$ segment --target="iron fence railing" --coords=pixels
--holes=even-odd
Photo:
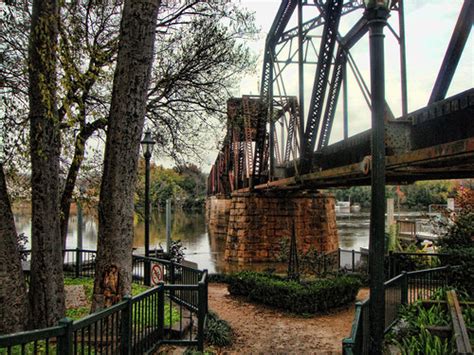
[[[429,253],[399,252],[389,252],[388,256],[386,256],[386,276],[390,279],[398,275],[403,271],[412,271],[424,269],[429,269],[437,267],[443,265],[443,258],[446,254],[438,253]]]
[[[203,351],[205,319],[208,311],[207,296],[207,272],[190,268],[166,260],[133,256],[133,282],[144,283],[143,276],[144,267],[159,265],[155,270],[155,280],[157,284],[152,288],[134,297],[125,297],[120,303],[76,321],[67,318],[60,321],[58,326],[42,329],[0,336],[0,354],[106,354],[142,354],[152,352],[162,344],[174,344],[188,346],[197,346],[199,351]],[[64,250],[64,267],[65,275],[75,277],[89,277],[94,275],[95,265],[95,251],[75,249]],[[29,260],[29,251],[24,251],[26,266]],[[165,308],[169,313],[165,324]],[[30,269],[26,267],[26,274]]]
[[[348,271],[355,272],[367,271],[368,259],[368,250],[362,248],[358,251],[354,250],[345,250],[338,248],[339,260],[339,269]]]
[[[426,299],[431,297],[435,293],[437,289],[448,285],[448,274],[450,266],[436,268],[409,272],[403,272],[399,275],[385,282],[385,332],[388,332],[398,319],[398,312],[401,305],[409,304],[414,302],[419,299]],[[369,298],[362,302],[356,303],[356,310],[350,337],[343,339],[343,353],[348,355],[351,354],[369,354],[369,322],[368,318],[370,299]]]

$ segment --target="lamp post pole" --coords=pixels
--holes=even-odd
[[[145,257],[149,257],[150,233],[149,234],[150,216],[149,196],[150,190],[150,166],[151,152],[145,152],[145,201]],[[150,269],[148,261],[146,264],[144,276],[145,278],[145,284],[149,286],[150,284]]]
[[[150,203],[149,199],[150,191],[150,161],[152,154],[153,147],[154,143],[155,143],[151,137],[151,132],[147,131],[144,138],[141,143],[144,152],[145,164],[145,236],[144,241],[145,257],[149,257],[150,233]],[[144,281],[145,285],[150,286],[150,264],[147,259],[144,264]]]
[[[385,109],[384,70],[384,38],[383,29],[386,24],[389,11],[389,1],[377,0],[368,0],[366,4],[366,14],[368,21],[369,30],[371,89],[372,115],[372,142],[371,147],[372,153],[371,190],[371,213],[369,245],[370,302],[369,306],[370,334],[370,354],[382,354],[385,324],[384,260],[385,218],[385,167],[384,114]]]

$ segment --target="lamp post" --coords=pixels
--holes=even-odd
[[[151,136],[151,132],[148,130],[145,134],[144,138],[141,142],[143,152],[145,160],[145,239],[144,243],[145,251],[145,257],[149,257],[150,234],[149,236],[150,218],[150,203],[149,199],[150,189],[150,160],[152,155],[153,147],[155,143]],[[150,285],[150,266],[148,261],[146,261],[145,266],[144,273],[145,285]]]
[[[76,257],[77,277],[82,271],[82,260],[83,238],[83,210],[82,205],[85,189],[82,185],[79,188],[79,197],[77,200],[77,240],[76,250],[77,252]]]
[[[385,323],[384,262],[385,216],[385,152],[384,129],[385,94],[384,86],[385,82],[384,75],[384,38],[383,29],[386,24],[390,9],[391,0],[364,0],[369,29],[370,61],[372,116],[372,138],[371,150],[372,160],[371,183],[371,213],[369,243],[370,302],[369,307],[370,333],[370,354],[382,354]]]

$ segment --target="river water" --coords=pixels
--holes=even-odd
[[[206,229],[204,213],[189,213],[178,211],[172,215],[172,239],[181,240],[184,247],[186,260],[198,263],[198,267],[202,269],[206,268],[212,273],[216,272],[231,271],[241,268],[237,265],[226,263],[224,259],[225,242],[210,237]],[[369,228],[370,216],[368,212],[362,212],[336,214],[340,249],[354,250],[367,247],[369,242]],[[150,251],[160,247],[166,248],[165,225],[165,215],[161,213],[152,213],[150,229]],[[95,249],[97,242],[97,221],[93,217],[85,215],[84,219],[83,236],[83,249]],[[15,218],[16,226],[19,233],[24,233],[29,237],[31,225],[31,216],[24,212],[15,212]],[[77,216],[72,215],[70,219],[67,242],[67,248],[75,248],[77,244]],[[143,253],[144,237],[144,223],[138,222],[135,227],[134,246],[139,253]],[[400,218],[420,216],[418,212],[403,213]],[[269,264],[260,264],[256,268],[266,268]],[[26,248],[30,247],[28,242]]]

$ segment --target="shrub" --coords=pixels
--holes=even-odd
[[[469,194],[466,193],[460,197],[466,199],[470,196],[469,203],[461,203],[461,210],[458,215],[452,218],[452,222],[448,227],[446,234],[441,240],[441,253],[446,254],[442,259],[442,263],[446,265],[455,265],[460,266],[451,269],[448,277],[455,287],[466,290],[471,296],[474,295],[474,275],[471,270],[474,270],[474,210],[471,202],[474,198],[474,193],[469,190]]]
[[[322,312],[332,308],[344,305],[355,300],[359,288],[361,284],[359,279],[351,276],[339,276],[329,279],[322,279],[305,283],[301,283],[286,280],[277,276],[245,271],[230,276],[228,289],[231,294],[236,295],[242,295],[248,297],[250,300],[283,309],[300,314]]]
[[[216,313],[210,311],[208,314],[206,326],[205,335],[206,342],[210,345],[221,347],[227,346],[232,344],[232,330],[229,324],[224,320],[220,319]]]

